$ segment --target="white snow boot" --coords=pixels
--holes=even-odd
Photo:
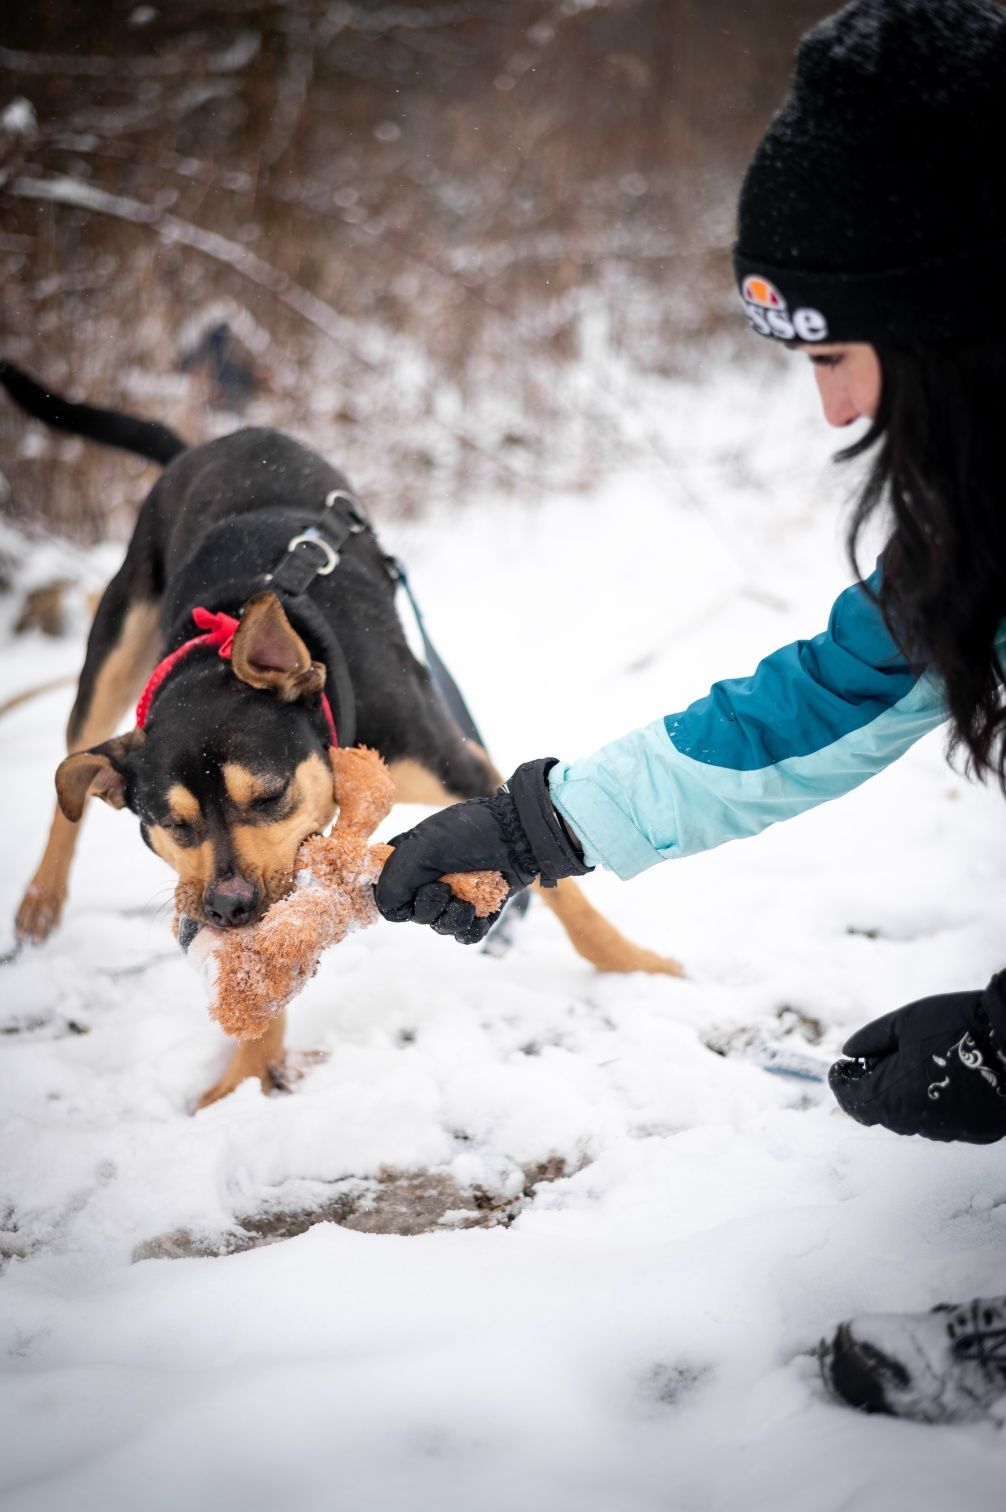
[[[867,1315],[841,1323],[832,1339],[821,1341],[821,1365],[825,1382],[838,1397],[853,1407],[931,1423],[968,1422],[984,1417],[999,1398],[1006,1396],[1006,1296],[974,1300],[959,1306],[943,1305],[925,1313]]]

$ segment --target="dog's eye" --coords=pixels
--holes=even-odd
[[[160,826],[167,835],[176,843],[183,846],[191,846],[198,843],[198,835],[195,825],[189,821],[177,819],[169,816],[160,821]]]
[[[274,808],[286,795],[288,788],[286,784],[280,788],[267,794],[262,794],[253,800],[249,808],[256,812],[267,812]]]

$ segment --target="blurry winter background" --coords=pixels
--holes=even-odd
[[[175,0],[162,7],[43,0],[7,8],[1,24],[3,221],[0,242],[4,351],[79,395],[148,409],[197,438],[233,424],[226,411],[296,430],[342,461],[377,511],[416,510],[432,499],[462,503],[489,490],[526,499],[556,486],[582,486],[640,447],[655,445],[627,417],[667,374],[695,374],[741,339],[727,273],[736,186],[746,158],[783,89],[795,36],[827,8],[818,0],[780,0],[754,7],[727,0],[435,0],[405,5],[318,0]],[[0,415],[11,511],[83,537],[127,533],[139,490],[137,472],[64,442],[27,448],[6,405]]]
[[[935,1431],[860,1418],[829,1403],[817,1379],[814,1343],[849,1313],[1002,1291],[1006,1185],[997,1149],[943,1148],[858,1128],[837,1112],[819,1081],[768,1074],[765,1063],[819,1076],[851,1028],[915,995],[978,983],[1000,966],[1005,876],[1001,800],[950,772],[934,737],[860,792],[767,835],[624,884],[594,876],[590,897],[629,934],[685,961],[687,981],[597,977],[538,908],[502,961],[413,930],[374,929],[334,951],[292,1012],[291,1045],[328,1053],[285,1096],[250,1086],[194,1118],[188,1112],[228,1055],[167,929],[171,879],[139,843],[133,819],[94,806],[60,932],[0,967],[0,1329],[0,1484],[5,1512],[87,1509],[539,1509],[543,1512],[823,1512],[1001,1508],[1003,1446],[992,1426]],[[794,0],[428,0],[424,3],[71,4],[7,5],[0,23],[0,351],[70,395],[164,419],[194,441],[252,422],[290,429],[344,467],[411,572],[434,632],[503,768],[549,750],[571,757],[691,699],[788,639],[817,632],[845,581],[840,508],[852,481],[834,470],[805,363],[746,334],[727,271],[735,195],[746,158],[783,90],[795,37],[828,7]],[[114,568],[153,469],[32,424],[1,402],[0,768],[6,863],[0,877],[0,949],[44,838],[89,600]]]

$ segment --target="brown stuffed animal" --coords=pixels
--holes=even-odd
[[[372,888],[393,847],[369,843],[369,837],[396,801],[393,781],[379,754],[362,746],[332,751],[335,792],[340,814],[330,836],[313,835],[300,847],[294,891],[273,905],[256,925],[226,932],[186,919],[176,919],[176,933],[190,960],[206,979],[211,996],[210,1013],[226,1033],[240,1040],[260,1039],[274,1018],[316,973],[322,952],[350,932],[378,921]],[[508,887],[499,873],[482,872],[444,877],[457,895],[472,903],[482,918],[496,911],[507,897]]]

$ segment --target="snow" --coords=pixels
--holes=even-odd
[[[38,124],[35,110],[30,100],[24,97],[16,97],[7,104],[0,113],[0,129],[10,135],[29,137],[36,133]]]
[[[1002,798],[951,773],[934,737],[859,792],[766,834],[622,884],[608,875],[589,879],[590,898],[634,939],[682,958],[689,979],[601,978],[575,956],[547,911],[536,906],[502,960],[409,928],[374,927],[333,950],[290,1014],[293,1050],[328,1052],[288,1093],[265,1097],[253,1083],[192,1118],[190,1104],[219,1074],[229,1051],[170,935],[171,875],[140,844],[132,817],[92,806],[61,931],[2,968],[0,1244],[12,1255],[0,1284],[1,1501],[6,1512],[82,1509],[414,1509],[557,1512],[887,1512],[1001,1508],[1003,1449],[995,1424],[938,1430],[853,1414],[827,1399],[810,1350],[842,1317],[1002,1291],[1006,1190],[997,1147],[939,1146],[861,1128],[840,1114],[823,1085],[776,1076],[704,1045],[756,1032],[827,1064],[854,1026],[922,993],[980,983],[1002,964]],[[600,480],[594,492],[527,505],[491,497],[381,532],[407,563],[428,623],[503,768],[548,751],[570,758],[686,702],[793,636],[816,633],[848,575],[841,557],[836,474],[802,360],[668,386],[664,411],[633,416],[658,439],[649,464]],[[8,712],[0,752],[7,804],[0,918],[9,920],[42,844],[71,689],[59,688]],[[0,699],[75,669],[83,637],[10,639],[7,608]],[[384,1200],[410,1203],[429,1233],[366,1232]],[[279,1240],[284,1221],[310,1212],[351,1214]],[[790,1008],[824,1035],[805,1040]],[[493,606],[487,634],[463,633]],[[387,835],[423,811],[393,814]]]

